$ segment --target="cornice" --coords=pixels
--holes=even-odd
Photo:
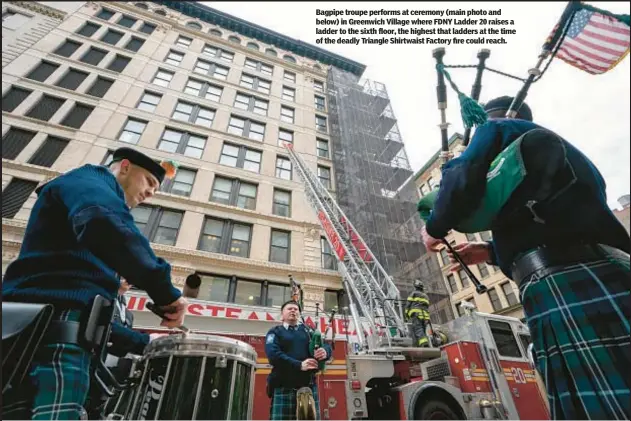
[[[66,13],[44,5],[39,2],[31,1],[9,1],[5,3],[12,5],[17,6],[30,11],[57,19],[62,20],[66,17]]]

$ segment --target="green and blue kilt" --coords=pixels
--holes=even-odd
[[[536,274],[520,281],[520,294],[533,342],[538,369],[546,386],[552,419],[630,419],[631,357],[630,331],[631,307],[631,277],[629,255],[619,252],[599,260],[563,267],[548,268],[550,275],[537,279]]]
[[[279,387],[274,389],[271,405],[270,416],[270,420],[295,420],[296,418],[297,403],[296,396],[298,388],[287,388]],[[316,385],[312,385],[311,388],[312,391],[316,409],[316,419],[320,420],[319,407],[319,399]]]
[[[36,354],[33,361],[29,377],[13,392],[3,396],[2,411],[2,419],[65,420],[88,419],[83,406],[88,393],[91,354],[79,346],[70,344],[50,344],[41,348]],[[79,321],[79,312],[66,310],[55,315],[54,319],[60,320]]]

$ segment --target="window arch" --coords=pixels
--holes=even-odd
[[[296,59],[292,56],[288,55],[284,55],[283,58],[284,60],[292,63],[296,63]]]
[[[135,3],[135,6],[145,10],[148,10],[148,6],[144,3]]]
[[[319,70],[321,71],[322,69],[320,65],[316,64],[315,63],[313,67],[315,70]]]
[[[274,49],[268,48],[265,50],[265,54],[272,56],[277,57],[277,53]]]
[[[202,28],[202,27],[199,23],[195,22],[190,22],[186,23],[186,26],[192,29],[197,30],[201,30]]]
[[[232,42],[240,44],[241,42],[240,38],[237,37],[233,35],[232,35],[227,39],[231,42]]]
[[[157,9],[159,10],[155,10],[154,13],[155,13],[162,16],[166,16],[167,14],[165,10],[163,9]]]
[[[213,35],[221,37],[222,36],[222,32],[217,29],[213,28],[214,29],[210,29],[209,32],[212,36]]]
[[[259,45],[253,42],[248,42],[247,44],[247,48],[259,51],[260,49]]]

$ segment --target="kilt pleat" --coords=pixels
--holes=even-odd
[[[296,418],[297,403],[296,399],[297,389],[293,388],[287,388],[279,387],[274,389],[274,393],[272,398],[270,416],[270,420],[295,420]],[[316,408],[316,419],[319,419],[319,399],[316,386],[312,384],[311,388]]]

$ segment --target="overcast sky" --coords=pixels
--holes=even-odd
[[[630,147],[630,58],[628,57],[613,70],[602,75],[590,75],[560,60],[554,60],[542,79],[531,86],[526,101],[532,108],[535,122],[554,131],[575,145],[594,161],[606,180],[608,200],[611,207],[618,207],[617,198],[630,192]],[[486,66],[525,78],[529,68],[534,67],[542,44],[558,20],[567,2],[495,2],[491,3],[425,2],[284,2],[203,2],[209,6],[289,36],[315,45],[316,37],[316,9],[392,10],[501,9],[501,19],[514,19],[517,34],[506,37],[509,44],[493,46],[466,45],[446,46],[445,64],[475,64],[479,48],[488,48],[492,51]],[[359,62],[367,66],[364,77],[386,84],[413,171],[420,169],[440,147],[440,115],[437,108],[435,63],[431,53],[433,45],[337,45],[318,45],[323,48]],[[516,95],[521,86],[521,82],[485,71],[480,101],[484,102],[501,95]],[[449,135],[463,130],[456,94],[448,87],[448,109]],[[455,83],[468,95],[475,76],[475,70],[454,70],[450,72]],[[616,13],[629,13],[629,2],[590,2],[598,7]]]

